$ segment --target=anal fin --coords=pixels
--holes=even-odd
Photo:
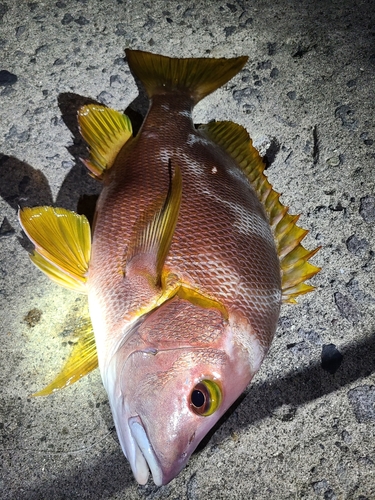
[[[51,383],[41,390],[33,394],[34,397],[41,396],[45,396],[49,395],[57,390],[70,386],[95,369],[98,365],[98,361],[95,340],[93,331],[90,319],[88,319],[83,321],[81,325],[75,333],[79,338],[65,364],[60,372]]]

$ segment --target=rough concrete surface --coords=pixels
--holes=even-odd
[[[0,495],[2,499],[280,499],[375,499],[375,279],[374,272],[375,174],[374,80],[375,64],[375,14],[372,0],[181,1],[72,0],[46,1],[0,0],[0,327],[1,331],[0,366]],[[73,386],[46,399],[28,397],[51,380],[70,351],[83,297],[57,287],[29,263],[26,243],[17,221],[16,207],[51,203],[75,210],[83,195],[94,195],[100,188],[79,162],[86,149],[76,132],[75,113],[80,103],[93,99],[122,111],[136,99],[138,91],[124,59],[124,47],[138,48],[173,56],[218,56],[249,55],[249,62],[237,77],[198,105],[193,116],[197,124],[213,119],[230,119],[246,126],[259,150],[267,156],[269,178],[293,213],[302,213],[300,224],[311,231],[305,241],[307,247],[323,246],[313,261],[324,268],[314,280],[316,292],[300,299],[297,306],[283,306],[277,334],[270,353],[243,400],[177,478],[168,485],[157,489],[150,481],[144,488],[136,484],[119,447],[104,389],[97,371]],[[132,107],[143,107],[138,99]]]

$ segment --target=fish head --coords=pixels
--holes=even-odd
[[[147,483],[150,468],[155,485],[166,484],[180,472],[201,440],[246,388],[254,373],[247,352],[235,342],[230,322],[224,320],[220,311],[198,307],[178,299],[159,307],[155,312],[151,313],[137,329],[139,348],[122,353],[121,347],[112,360],[106,385],[117,431],[122,448],[131,465],[136,480],[141,484]]]

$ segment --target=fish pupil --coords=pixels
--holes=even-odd
[[[194,390],[192,393],[191,400],[192,404],[197,408],[201,408],[204,405],[205,401],[205,397],[203,393],[199,390]]]

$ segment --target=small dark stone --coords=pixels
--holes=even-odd
[[[191,17],[193,16],[193,8],[188,7],[184,12],[183,15],[184,18]]]
[[[23,24],[22,26],[18,26],[16,29],[16,35],[17,39],[19,37],[25,32],[26,28]]]
[[[58,58],[58,59],[55,60],[53,64],[54,66],[63,65],[64,63],[63,59]]]
[[[335,116],[341,120],[343,126],[350,129],[355,129],[357,124],[357,120],[355,120],[354,115],[354,111],[347,105],[342,105],[335,109]]]
[[[360,205],[359,212],[365,222],[370,223],[374,223],[375,221],[375,196],[369,195],[366,196],[360,199]]]
[[[167,17],[166,20],[170,25],[171,23],[172,25],[173,21],[171,18]]]
[[[17,82],[18,78],[15,74],[13,74],[6,70],[0,70],[0,86],[9,86],[14,84]]]
[[[33,12],[37,9],[38,5],[39,4],[35,2],[31,2],[27,4],[29,5],[28,6],[31,12]]]
[[[323,342],[321,342],[321,338],[319,334],[313,330],[305,330],[301,328],[298,331],[299,338],[300,337],[308,341],[313,344],[318,345],[319,345]]]
[[[0,3],[0,21],[1,21],[6,13],[9,9],[8,5],[4,3]]]
[[[118,65],[121,66],[125,65],[125,61],[124,57],[117,57],[114,61],[114,65]]]
[[[113,97],[114,96],[106,91],[102,91],[97,97],[98,101],[102,103],[107,106],[109,106]]]
[[[354,80],[350,80],[347,82],[347,86],[350,88],[351,88],[355,87],[357,83],[357,79],[352,79]]]
[[[121,23],[116,25],[115,35],[119,36],[123,36],[126,35],[125,25]]]
[[[371,139],[366,139],[365,141],[364,139],[364,144],[367,145],[373,145],[374,141]]]
[[[324,370],[330,372],[328,373],[334,374],[339,368],[341,364],[343,359],[343,355],[339,351],[334,344],[330,344],[326,345],[323,345],[321,356],[321,365]]]
[[[245,22],[241,23],[239,26],[242,28],[246,28],[253,24],[253,18],[247,18]]]
[[[313,47],[308,46],[304,46],[300,44],[299,44],[296,50],[292,55],[293,58],[301,58],[313,48]]]
[[[353,278],[345,285],[355,300],[363,305],[366,304],[371,304],[375,303],[375,299],[369,293],[365,293],[364,291],[359,288],[359,284],[358,281]]]
[[[268,55],[272,56],[276,54],[277,44],[278,43],[272,43],[268,42],[267,45]]]
[[[332,489],[329,489],[324,492],[324,500],[336,500],[337,498],[337,497]]]
[[[329,205],[330,210],[335,211],[344,211],[345,209],[346,208],[342,206],[341,201],[340,201],[335,205],[337,206],[331,205]]]
[[[270,77],[273,78],[277,78],[279,74],[279,72],[278,68],[273,68],[270,73]]]
[[[250,87],[245,87],[244,89],[234,90],[233,93],[233,98],[237,101],[246,101],[253,97],[258,97],[259,93],[259,91]]]
[[[257,64],[257,70],[261,70],[270,69],[271,67],[271,61],[269,60],[265,61],[262,61]]]
[[[74,20],[78,25],[82,26],[86,25],[90,23],[90,21],[83,16],[79,16],[79,18]]]
[[[225,36],[227,37],[231,36],[235,31],[236,30],[236,26],[228,26],[230,27],[226,27],[224,28]]]
[[[227,3],[228,4],[226,4],[229,10],[233,13],[235,13],[237,11],[237,7],[235,5]]]
[[[368,241],[364,238],[365,239],[360,239],[355,235],[351,235],[346,241],[346,246],[349,252],[353,254],[358,256],[364,253],[369,249],[369,245]]]
[[[38,55],[36,54],[47,52],[47,51],[49,47],[47,44],[44,44],[40,46],[35,50],[35,54]]]
[[[121,79],[119,75],[111,75],[110,78],[110,86],[112,86],[116,84],[120,84],[122,83]]]
[[[42,311],[36,308],[30,310],[24,318],[24,320],[27,324],[30,327],[34,327],[38,324],[40,320],[42,315]]]
[[[295,100],[296,98],[296,93],[295,91],[291,91],[287,93],[287,97],[291,100]]]
[[[66,25],[67,25],[74,21],[74,19],[72,15],[68,13],[66,13],[61,21],[61,24]]]
[[[155,26],[156,22],[152,17],[148,15],[147,17],[147,21],[144,23],[143,28],[146,29],[151,29]]]
[[[12,138],[17,136],[17,129],[15,125],[11,125],[13,126],[9,129],[9,132],[5,135],[5,139],[8,140]]]
[[[353,389],[348,392],[348,398],[351,405],[357,421],[360,423],[371,421],[375,422],[375,386],[369,385],[362,385]]]
[[[357,323],[360,319],[360,313],[348,297],[337,291],[334,295],[334,299],[337,306],[342,316],[353,323]]]
[[[315,482],[311,484],[315,493],[320,494],[325,490],[328,488],[328,484],[326,480],[324,478],[323,480],[316,482]]]
[[[0,227],[0,237],[4,236],[8,236],[15,233],[15,231],[13,227],[11,225],[6,217],[4,217],[3,221]]]

